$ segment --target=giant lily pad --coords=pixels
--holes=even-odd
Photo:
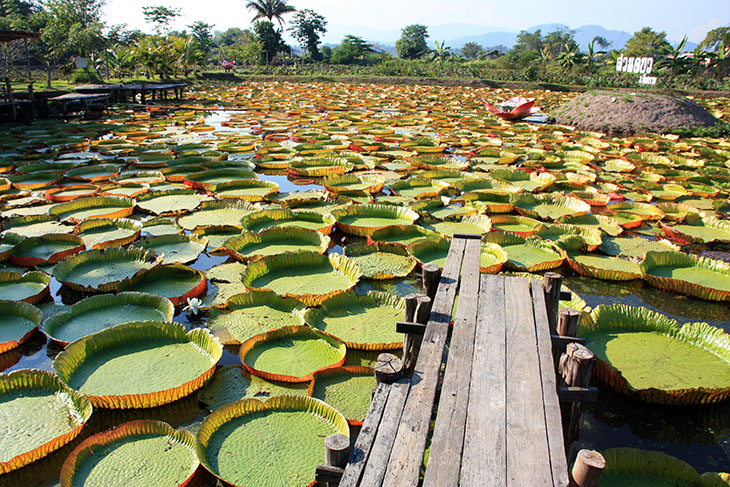
[[[184,326],[176,323],[147,321],[128,323],[109,328],[71,343],[53,362],[53,368],[63,383],[86,395],[97,408],[149,408],[172,402],[197,390],[213,375],[215,365],[222,355],[222,346],[206,329],[197,328],[188,332]]]
[[[163,257],[162,264],[169,264],[178,263],[185,264],[195,261],[203,251],[208,243],[207,238],[203,237],[201,238],[195,235],[169,234],[158,236],[148,237],[138,242],[136,246],[150,250]]]
[[[417,240],[427,237],[439,237],[438,233],[416,225],[395,225],[376,230],[369,236],[373,241],[380,242],[391,243],[406,247]]]
[[[308,177],[321,177],[335,175],[340,175],[350,171],[355,167],[352,163],[343,158],[323,158],[303,159],[294,159],[289,162],[289,171],[296,175]]]
[[[536,230],[541,224],[541,222],[532,218],[522,216],[504,215],[494,215],[491,217],[492,227],[495,232],[507,232],[515,234],[522,237],[528,237],[533,235]]]
[[[69,389],[52,373],[38,370],[24,369],[7,374],[0,374],[0,425],[3,431],[3,447],[0,451],[0,473],[4,474],[24,466],[64,446],[76,437],[92,414],[92,405],[84,395]]]
[[[240,261],[254,260],[261,257],[280,254],[288,252],[311,251],[323,254],[329,248],[330,238],[317,231],[298,227],[272,227],[258,232],[246,232],[238,236],[228,239],[223,245],[225,249],[231,256]]]
[[[643,278],[653,286],[669,291],[715,301],[725,301],[730,300],[730,264],[704,257],[697,257],[679,252],[647,252],[646,256],[641,263],[641,269],[644,274]]]
[[[726,220],[719,220],[713,217],[707,216],[703,217],[696,213],[691,213],[686,216],[686,223],[672,226],[665,225],[660,222],[660,226],[663,231],[668,237],[682,240],[690,242],[696,242],[708,244],[715,242],[730,242],[730,222]]]
[[[85,250],[85,246],[82,239],[74,235],[58,234],[51,234],[45,236],[28,238],[14,247],[10,253],[10,262],[15,265],[27,267],[43,265],[54,264],[62,259]]]
[[[207,191],[214,193],[220,198],[232,198],[255,202],[256,201],[261,201],[273,194],[277,193],[279,188],[278,184],[268,181],[251,179],[214,184],[207,187]]]
[[[97,218],[79,223],[74,231],[77,236],[81,238],[88,249],[100,249],[115,246],[124,246],[136,240],[140,235],[143,227],[141,223],[134,220],[120,218],[112,219]]]
[[[344,208],[335,210],[332,213],[337,222],[337,227],[342,231],[346,233],[358,236],[370,236],[373,232],[383,228],[395,225],[408,225],[414,223],[418,218],[418,214],[411,210],[400,207],[385,205],[365,204],[363,205],[350,205]]]
[[[495,243],[502,247],[508,256],[508,261],[504,264],[508,268],[520,271],[535,272],[556,268],[563,264],[565,257],[563,252],[550,242],[545,241],[536,237],[523,238],[518,235],[504,232],[492,232],[485,237],[487,242]]]
[[[58,216],[61,219],[76,224],[88,219],[97,218],[124,218],[131,215],[134,210],[134,201],[128,198],[108,196],[99,196],[95,197],[78,199],[65,203],[61,203],[52,207],[48,213]]]
[[[272,397],[265,402],[254,399],[247,399],[221,407],[206,418],[199,430],[197,437],[198,456],[206,469],[229,484],[241,486],[278,487],[284,485],[295,487],[304,487],[313,483],[316,467],[324,462],[324,442],[326,437],[332,434],[339,433],[349,436],[348,424],[344,417],[332,407],[321,401],[310,397],[285,395]]]
[[[323,303],[321,307],[308,310],[305,315],[306,322],[316,328],[345,342],[348,347],[357,349],[374,350],[384,350],[397,349],[402,346],[402,335],[396,332],[395,327],[396,322],[402,319],[405,309],[405,305],[403,299],[391,294],[382,292],[371,292],[364,296],[359,296],[353,292],[348,292],[329,299]]]
[[[450,246],[450,239],[439,237],[428,237],[419,239],[409,244],[407,248],[409,253],[421,264],[430,263],[435,263],[443,270]]]
[[[411,273],[415,267],[417,263],[415,259],[411,257],[403,247],[396,244],[380,243],[366,244],[368,243],[354,243],[346,246],[344,250],[345,255],[349,257],[360,267],[363,277],[379,280],[401,277],[405,277]]]
[[[419,199],[426,198],[433,198],[446,193],[448,185],[442,182],[421,178],[412,177],[408,179],[395,181],[388,184],[388,188],[394,193],[399,196]]]
[[[157,191],[140,196],[137,200],[137,206],[142,210],[156,215],[167,214],[176,214],[191,211],[198,207],[202,202],[211,200],[210,198],[190,190],[170,190],[168,191]]]
[[[700,485],[700,477],[696,470],[684,461],[661,452],[642,450],[631,448],[612,448],[602,452],[607,464],[600,481],[601,487],[641,486],[652,487],[656,486],[693,487]]]
[[[616,236],[622,233],[623,229],[618,221],[613,218],[604,215],[588,214],[589,215],[563,217],[559,220],[563,223],[591,229],[598,229],[611,236]]]
[[[556,223],[551,225],[540,225],[535,231],[535,236],[548,240],[559,242],[564,239],[576,235],[582,238],[584,245],[590,253],[595,250],[603,243],[602,233],[598,228],[581,227],[572,225]]]
[[[328,214],[322,214],[312,211],[281,209],[264,210],[249,214],[241,219],[241,223],[248,231],[259,232],[270,227],[297,227],[316,230],[325,235],[329,235],[334,225],[334,218]]]
[[[361,272],[358,266],[350,259],[338,254],[333,254],[325,256],[312,252],[299,252],[266,257],[249,264],[247,268],[242,275],[242,282],[250,290],[260,289],[273,291],[281,296],[294,298],[310,306],[315,306],[330,297],[353,288],[361,276]]]
[[[302,326],[305,322],[303,317],[305,306],[301,303],[293,299],[283,298],[270,291],[253,291],[246,293],[234,295],[227,300],[224,309],[212,308],[209,315],[208,328],[225,344],[241,344],[256,335],[287,326]]]
[[[581,249],[583,242],[579,236],[572,236],[560,241],[559,246],[565,250],[567,255],[567,263],[569,267],[579,274],[593,277],[599,279],[621,281],[637,279],[642,278],[642,272],[640,267],[635,261],[618,257],[614,257],[602,255],[581,253]]]
[[[373,369],[368,367],[347,366],[322,371],[315,373],[310,384],[308,392],[310,396],[321,400],[333,407],[344,415],[349,424],[357,426],[362,425],[369,409],[372,393],[377,384],[373,373]]]
[[[7,271],[2,271],[0,274],[0,300],[24,301],[31,304],[34,304],[40,301],[49,294],[50,277],[43,272],[34,271],[21,274],[17,272]]]
[[[24,302],[16,301],[0,300],[0,306],[4,312],[0,316],[0,354],[17,347],[30,337],[37,329],[42,319],[43,314],[41,310],[30,304]]]
[[[508,259],[508,255],[500,245],[489,242],[485,242],[481,244],[480,261],[480,272],[484,273],[495,274],[499,272]]]
[[[480,235],[488,233],[492,227],[492,220],[488,217],[484,215],[473,215],[462,218],[460,221],[437,221],[423,222],[422,225],[426,229],[434,231],[442,235],[450,237],[457,233],[466,234],[473,234]]]
[[[3,225],[5,231],[3,235],[13,235],[23,237],[33,237],[42,236],[50,234],[68,234],[73,232],[74,227],[60,223],[54,215],[35,215],[26,217],[14,217],[7,220]]]
[[[539,218],[547,220],[556,220],[560,218],[580,216],[590,212],[591,208],[589,204],[576,198],[551,195],[535,195],[523,193],[512,196],[510,201],[520,214],[534,218]]]
[[[296,394],[307,395],[309,384],[305,383],[275,382],[250,374],[242,365],[230,365],[218,368],[212,379],[200,390],[199,399],[211,410],[218,409],[223,406],[244,399],[263,399],[275,396]]]
[[[344,363],[346,350],[344,343],[317,330],[303,326],[288,326],[257,335],[244,342],[240,348],[240,357],[245,368],[251,373],[269,380],[289,382],[305,382],[311,379],[312,375],[317,371],[340,366]]]
[[[88,485],[127,486],[133,484],[166,487],[175,487],[186,484],[195,472],[199,464],[196,452],[194,435],[185,430],[175,430],[168,423],[146,419],[125,423],[111,430],[94,435],[86,439],[73,450],[66,459],[61,469],[60,482],[61,487],[71,487],[77,485]]]
[[[108,328],[124,323],[136,321],[171,321],[174,314],[174,305],[166,298],[146,293],[132,292],[124,292],[117,294],[107,294],[89,297],[74,304],[67,311],[56,314],[46,319],[43,324],[43,331],[52,339],[63,344],[67,344],[76,340]]]
[[[66,258],[55,265],[52,273],[55,278],[75,290],[93,292],[104,292],[117,290],[121,284],[138,274],[153,268],[160,264],[162,257],[143,249],[134,248],[126,249],[119,247],[110,247],[103,250],[91,250]]]
[[[203,295],[207,289],[207,279],[202,271],[180,264],[173,264],[160,266],[138,275],[119,286],[120,290],[134,291],[148,293],[164,297],[168,299],[176,306],[184,304],[190,299]]]
[[[606,254],[613,256],[622,256],[638,258],[642,258],[650,251],[677,251],[681,249],[667,240],[651,240],[644,238],[622,238],[606,237],[600,247],[600,250]]]
[[[649,402],[669,404],[704,404],[722,401],[730,397],[730,336],[722,330],[703,323],[686,324],[681,326],[675,321],[648,309],[617,304],[608,306],[600,305],[588,316],[583,317],[579,332],[598,359],[594,373],[601,381],[618,391]]]
[[[217,226],[241,226],[240,219],[261,208],[246,201],[229,199],[220,201],[206,201],[202,203],[197,211],[179,217],[178,224],[188,231],[198,227]]]

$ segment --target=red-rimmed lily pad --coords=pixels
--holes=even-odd
[[[420,224],[425,228],[434,231],[442,235],[450,237],[457,233],[466,234],[471,234],[482,235],[491,231],[492,227],[492,221],[489,216],[481,215],[472,215],[463,218],[458,221],[425,221]]]
[[[314,374],[308,390],[309,396],[319,399],[330,405],[343,414],[350,425],[358,426],[362,425],[369,409],[372,394],[372,390],[377,386],[372,368],[357,366],[345,366],[321,371]]]
[[[45,194],[46,199],[55,202],[67,202],[78,198],[95,196],[100,191],[100,187],[96,185],[83,184],[81,185],[71,185],[47,190]]]
[[[717,219],[709,216],[702,216],[696,213],[690,213],[686,215],[685,223],[671,226],[659,222],[660,227],[667,237],[684,241],[708,244],[716,242],[721,242],[726,243],[730,242],[730,221]]]
[[[61,203],[52,207],[49,213],[56,216],[60,219],[76,224],[88,219],[99,218],[124,218],[131,215],[134,210],[134,201],[128,198],[108,196],[97,196],[95,197],[77,199],[65,203]]]
[[[523,193],[511,196],[511,202],[518,212],[524,216],[535,218],[540,218],[546,220],[556,220],[560,218],[580,216],[590,212],[591,206],[587,203],[576,198],[557,196],[549,194],[537,195]]]
[[[64,234],[51,234],[44,236],[27,238],[17,245],[11,250],[9,260],[15,265],[26,267],[39,266],[53,264],[67,257],[78,253],[85,250],[85,245],[83,240],[77,236]]]
[[[492,232],[486,236],[486,241],[498,244],[508,254],[508,261],[504,264],[508,268],[520,271],[535,272],[557,268],[564,262],[565,258],[564,252],[550,242],[534,237],[523,238],[516,234],[501,232]]]
[[[43,315],[41,310],[30,304],[20,301],[0,300],[0,306],[4,312],[0,316],[0,354],[17,347],[30,337],[37,329],[41,322]]]
[[[222,355],[222,345],[206,330],[200,327],[189,331],[182,325],[175,323],[146,321],[128,323],[109,328],[71,343],[53,362],[53,368],[63,383],[87,396],[96,407],[107,408],[149,408],[172,402],[197,390],[213,375],[215,365]]]
[[[107,294],[89,297],[74,304],[67,311],[56,314],[46,319],[42,327],[44,333],[54,340],[65,345],[76,340],[111,327],[128,322],[139,321],[171,321],[174,314],[174,306],[169,299],[152,294],[135,292],[122,292],[117,294]]]
[[[242,282],[250,290],[267,290],[272,291],[282,296],[296,299],[310,306],[316,306],[328,298],[353,288],[361,276],[361,272],[358,266],[350,259],[338,254],[333,254],[326,256],[311,252],[298,252],[265,257],[249,264],[242,275]]]
[[[278,192],[279,185],[269,181],[252,179],[248,180],[242,180],[223,183],[219,183],[211,185],[206,188],[207,191],[216,195],[220,198],[229,198],[240,199],[254,202],[261,201]]]
[[[188,300],[205,294],[207,287],[207,280],[205,274],[200,270],[180,264],[173,264],[160,266],[138,275],[121,285],[119,289],[123,291],[133,291],[153,294],[167,298],[176,306],[185,304]]]
[[[730,300],[730,264],[704,257],[698,257],[680,252],[648,252],[640,264],[644,279],[652,285],[661,289],[713,301],[725,301]]]
[[[51,372],[28,369],[23,369],[6,374],[0,374],[0,401],[3,413],[0,417],[0,428],[3,432],[3,447],[0,451],[0,473],[7,473],[37,460],[62,447],[76,438],[92,414],[92,405],[84,395],[69,389]]]
[[[300,326],[305,324],[303,316],[306,307],[300,302],[293,299],[281,297],[271,291],[250,291],[250,292],[234,295],[227,300],[224,308],[212,308],[209,313],[208,328],[225,344],[241,344],[256,335],[287,326]]]
[[[184,429],[176,430],[168,424],[160,421],[146,419],[128,422],[108,431],[91,436],[78,445],[67,457],[61,469],[60,482],[61,487],[72,487],[78,485],[88,485],[127,486],[132,484],[165,487],[177,487],[186,484],[200,465],[196,454],[195,437]]]
[[[102,249],[107,247],[124,246],[134,242],[140,235],[144,225],[135,220],[120,218],[113,219],[99,218],[84,221],[78,224],[74,231],[75,235],[81,238],[88,249]]]
[[[356,242],[346,246],[344,250],[345,255],[350,258],[360,267],[363,277],[378,280],[390,279],[400,277],[405,277],[411,273],[416,266],[417,262],[407,252],[402,246],[396,244],[382,243],[374,243],[370,244],[362,242]]]
[[[346,419],[332,407],[321,401],[307,396],[285,395],[270,398],[265,402],[255,399],[245,399],[222,407],[208,416],[199,429],[197,437],[197,452],[203,466],[213,474],[227,483],[236,486],[278,487],[283,485],[306,487],[314,481],[316,467],[324,462],[324,441],[327,436],[338,433],[349,437],[349,429]]]
[[[388,205],[365,204],[363,205],[350,205],[341,209],[334,210],[332,214],[336,220],[338,229],[346,233],[358,236],[369,236],[377,230],[396,225],[400,226],[413,224],[418,218],[418,214],[411,210],[405,208]]]
[[[370,236],[371,240],[378,242],[392,243],[405,247],[418,240],[427,237],[440,237],[438,233],[416,225],[396,225],[387,227],[374,231]]]
[[[23,301],[32,304],[37,303],[46,297],[49,293],[50,278],[46,273],[38,271],[33,271],[22,274],[17,272],[7,271],[2,271],[0,274],[0,300]]]
[[[244,367],[251,373],[269,380],[288,382],[307,382],[315,372],[322,370],[341,366],[345,360],[346,347],[344,343],[317,330],[303,326],[288,326],[257,335],[249,339],[241,345],[239,354]]]
[[[430,263],[435,263],[443,270],[450,246],[450,239],[439,236],[435,237],[428,237],[419,239],[409,244],[407,248],[408,252],[421,264]]]
[[[273,227],[257,232],[247,232],[229,239],[223,244],[224,249],[234,258],[240,261],[256,260],[261,257],[280,254],[290,252],[311,251],[324,254],[329,247],[330,241],[329,237],[315,230],[296,227]]]
[[[603,280],[624,281],[638,279],[642,277],[642,272],[640,266],[636,261],[625,258],[596,254],[582,253],[583,241],[580,236],[573,236],[561,240],[558,245],[565,250],[567,257],[566,261],[569,267],[579,274]]]
[[[195,261],[205,249],[208,242],[207,238],[195,235],[171,234],[166,235],[154,236],[145,238],[136,243],[135,246],[153,251],[158,255],[163,256],[162,264],[186,264]]]
[[[495,215],[491,216],[492,228],[495,232],[503,232],[512,233],[521,237],[527,237],[532,236],[542,223],[538,220],[529,217],[508,215]]]
[[[249,214],[241,219],[241,223],[248,231],[259,232],[270,227],[297,227],[316,230],[328,236],[334,226],[335,220],[333,216],[312,211],[283,209],[275,209],[273,210],[264,210]]]
[[[495,243],[487,242],[483,242],[481,246],[480,259],[480,273],[495,274],[499,272],[508,259],[508,255],[502,247]]]

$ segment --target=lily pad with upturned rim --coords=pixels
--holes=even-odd
[[[52,365],[62,382],[84,394],[98,408],[149,408],[172,402],[197,390],[211,377],[222,354],[222,346],[206,329],[198,328],[188,331],[182,324],[150,321],[121,324],[75,341],[56,357]]]
[[[252,179],[250,180],[244,180],[213,184],[207,187],[206,190],[217,195],[220,198],[227,198],[240,199],[253,202],[261,201],[278,192],[279,185],[269,181]]]
[[[55,265],[52,274],[56,279],[74,290],[92,292],[105,292],[117,290],[121,285],[140,273],[146,272],[160,264],[162,257],[144,249],[134,248],[126,249],[119,247],[110,247],[103,250],[91,250],[66,258]]]
[[[88,219],[99,218],[125,218],[131,215],[134,210],[134,201],[128,198],[109,196],[98,196],[94,197],[78,199],[69,202],[57,204],[50,209],[49,213],[56,216],[60,219],[76,224]]]
[[[288,326],[257,335],[247,340],[241,346],[239,352],[243,366],[251,373],[269,380],[288,382],[304,382],[309,381],[315,372],[326,369],[340,366],[345,362],[346,347],[344,343],[318,330],[303,326]]]
[[[508,261],[508,255],[501,246],[495,243],[485,242],[481,243],[480,260],[480,273],[494,274],[499,273],[503,266]]]
[[[0,309],[4,310],[0,316],[0,354],[17,347],[30,337],[37,329],[41,322],[43,315],[41,310],[30,304],[20,301],[0,300]]]
[[[337,254],[326,256],[311,252],[299,252],[265,257],[249,264],[242,275],[242,281],[248,290],[267,290],[275,292],[281,296],[294,298],[309,306],[316,306],[328,298],[353,288],[361,276],[361,272],[358,266],[347,257]]]
[[[200,270],[180,264],[172,264],[160,266],[138,275],[121,285],[119,289],[123,291],[131,291],[149,293],[167,298],[176,306],[185,304],[188,300],[205,294],[207,287],[207,280],[205,274]]]
[[[397,244],[405,248],[410,244],[420,239],[427,237],[440,237],[438,233],[416,225],[395,225],[374,231],[370,236],[373,241]]]
[[[665,404],[706,404],[720,402],[730,397],[730,336],[721,329],[713,327],[705,323],[692,323],[681,326],[674,320],[648,309],[615,304],[611,305],[601,305],[582,318],[579,329],[579,336],[586,338],[586,344],[597,357],[594,373],[599,380],[619,392],[649,402]]]
[[[536,230],[542,223],[538,220],[529,217],[509,215],[491,215],[492,230],[496,232],[505,232],[514,234],[525,238],[533,235]]]
[[[602,451],[606,463],[606,467],[601,478],[600,487],[623,487],[627,486],[664,487],[696,487],[701,484],[699,475],[695,469],[685,462],[677,458],[658,451],[650,451],[631,448],[613,448]]]
[[[33,271],[22,274],[18,272],[4,271],[0,271],[0,299],[4,300],[19,301],[23,301],[32,304],[38,303],[50,293],[49,288],[51,280],[49,276],[43,272],[37,271]]]
[[[3,447],[0,451],[0,473],[6,473],[15,470],[41,458],[69,443],[79,434],[92,413],[92,405],[84,395],[68,388],[51,372],[28,369],[23,369],[6,374],[0,374],[0,402],[3,414],[0,414],[0,427],[3,431]]]
[[[201,203],[212,200],[208,197],[197,193],[194,190],[181,190],[157,191],[140,196],[137,200],[136,204],[138,208],[153,215],[170,214],[177,214],[191,211],[197,208]]]
[[[107,247],[128,245],[137,239],[140,235],[143,228],[142,224],[134,220],[121,218],[113,219],[98,218],[98,219],[87,220],[78,224],[74,230],[74,234],[81,238],[88,249],[102,249]]]
[[[135,244],[135,246],[153,251],[157,254],[163,256],[162,264],[186,264],[195,261],[205,249],[208,242],[207,238],[203,237],[201,238],[196,235],[170,234],[144,238]]]
[[[324,302],[320,308],[312,308],[305,313],[304,318],[309,325],[342,341],[350,348],[369,350],[389,350],[402,348],[402,335],[396,332],[395,325],[403,316],[405,309],[404,299],[388,293],[372,291],[366,295],[360,296],[351,291],[334,297]]]
[[[208,325],[213,334],[225,344],[241,344],[256,335],[287,326],[301,326],[305,324],[303,316],[306,307],[300,302],[293,299],[283,298],[270,291],[252,291],[235,295],[227,299],[224,309],[214,308],[210,310]]]
[[[730,264],[704,257],[698,257],[680,252],[653,252],[648,252],[640,264],[644,279],[652,285],[661,289],[713,301],[725,301],[730,300]]]
[[[443,270],[450,246],[450,239],[439,236],[437,237],[428,237],[419,239],[409,244],[407,248],[409,253],[421,264],[430,263],[435,263]]]
[[[462,218],[460,221],[440,221],[422,222],[421,225],[425,228],[437,232],[442,235],[450,237],[457,233],[482,235],[491,231],[492,227],[492,220],[488,217],[484,215],[473,215]]]
[[[54,340],[65,345],[76,340],[108,328],[124,323],[136,321],[171,321],[174,314],[174,306],[169,299],[152,294],[135,292],[122,292],[117,294],[108,294],[89,297],[74,304],[67,311],[53,315],[45,320],[42,327],[44,333]]]
[[[69,454],[61,468],[60,487],[71,487],[79,485],[97,485],[114,486],[145,485],[161,487],[177,487],[186,484],[194,474],[199,465],[195,445],[195,437],[184,429],[176,430],[166,423],[159,421],[145,419],[125,423],[111,430],[93,435],[82,442]]]
[[[252,213],[260,210],[260,206],[251,204],[250,202],[239,200],[227,199],[220,201],[204,201],[197,210],[189,214],[183,215],[178,218],[178,224],[186,230],[192,230],[198,227],[218,226],[223,225],[241,227],[240,219]]]
[[[83,240],[77,236],[64,234],[52,234],[44,236],[27,238],[13,248],[10,253],[10,262],[15,265],[26,267],[41,266],[55,263],[67,257],[78,253],[85,250],[85,245]]]
[[[318,372],[314,374],[308,390],[308,395],[323,401],[342,413],[350,425],[361,426],[367,414],[370,404],[373,389],[377,386],[372,367],[343,366]]]
[[[707,244],[717,242],[730,243],[730,221],[722,220],[707,216],[703,217],[696,213],[691,213],[686,216],[686,222],[671,226],[659,222],[659,225],[663,232],[670,238],[691,242]]]
[[[323,214],[311,211],[282,209],[274,209],[272,210],[264,210],[253,213],[243,217],[240,222],[246,230],[255,232],[259,232],[265,229],[275,227],[297,227],[316,230],[325,235],[330,235],[335,222],[333,216],[329,214]]]
[[[418,214],[409,209],[387,205],[365,204],[363,205],[350,205],[341,209],[333,210],[332,215],[336,220],[338,229],[346,233],[358,236],[371,236],[373,232],[386,227],[397,225],[409,225],[414,223],[419,218]]]
[[[348,424],[343,415],[322,401],[306,396],[283,395],[273,397],[264,402],[257,399],[246,399],[221,407],[208,416],[200,427],[196,440],[198,455],[204,467],[217,477],[232,485],[255,485],[259,487],[278,487],[282,486],[305,487],[314,482],[316,466],[324,462],[324,442],[326,437],[339,432],[349,437]]]
[[[281,254],[289,252],[311,251],[323,254],[329,249],[330,238],[315,230],[298,227],[273,227],[257,232],[246,232],[226,240],[223,246],[230,256],[240,261],[256,260],[261,257]]]
[[[485,241],[498,244],[508,254],[508,261],[504,264],[508,268],[520,271],[535,272],[557,268],[564,262],[565,256],[563,252],[553,244],[536,237],[523,238],[516,234],[492,232],[485,237]]]
[[[356,242],[346,246],[344,250],[344,254],[355,262],[361,269],[364,278],[379,280],[390,279],[408,276],[416,266],[417,263],[415,259],[409,255],[403,247],[396,244],[378,243],[371,244]]]
[[[587,203],[576,198],[552,195],[548,194],[535,195],[528,193],[520,193],[512,196],[510,201],[520,214],[534,218],[539,218],[547,220],[556,220],[560,218],[581,216],[591,211],[591,206]]]

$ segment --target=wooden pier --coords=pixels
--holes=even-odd
[[[403,361],[390,354],[382,354],[374,371],[378,385],[354,448],[335,455],[336,440],[328,437],[327,459],[342,458],[340,465],[331,461],[317,468],[317,481],[332,486],[411,486],[438,487],[461,486],[564,487],[570,485],[559,396],[575,400],[595,399],[595,390],[583,386],[573,387],[556,374],[553,342],[565,349],[574,339],[556,336],[558,301],[560,297],[559,280],[546,288],[541,280],[480,273],[481,237],[462,234],[454,237],[443,271],[424,265],[424,286],[428,297],[408,296],[405,321],[398,324],[398,330],[406,333]],[[600,457],[595,465],[580,465],[589,473],[572,485],[591,487],[598,484],[586,479],[600,476]],[[585,379],[585,372],[578,372],[569,356],[564,365]]]
[[[128,99],[135,100],[139,94],[140,104],[146,104],[148,95],[152,101],[159,100],[167,100],[170,92],[174,95],[177,100],[181,99],[183,92],[186,87],[185,83],[172,82],[168,83],[143,83],[120,84],[116,85],[112,84],[91,84],[78,86],[74,88],[75,93],[88,94],[99,94],[103,93],[108,94],[113,101],[120,103],[126,103]]]

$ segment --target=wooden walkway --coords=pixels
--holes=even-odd
[[[480,239],[461,236],[453,239],[423,335],[412,378],[401,377],[391,384],[380,382],[375,391],[368,414],[340,480],[339,486],[417,486],[432,487],[471,486],[518,487],[567,486],[569,481],[546,301],[545,289],[541,280],[480,274]],[[326,467],[319,467],[318,480],[327,480]],[[405,323],[400,327],[416,329],[418,325]],[[450,326],[457,290],[458,303]],[[386,364],[379,363],[381,371]]]

